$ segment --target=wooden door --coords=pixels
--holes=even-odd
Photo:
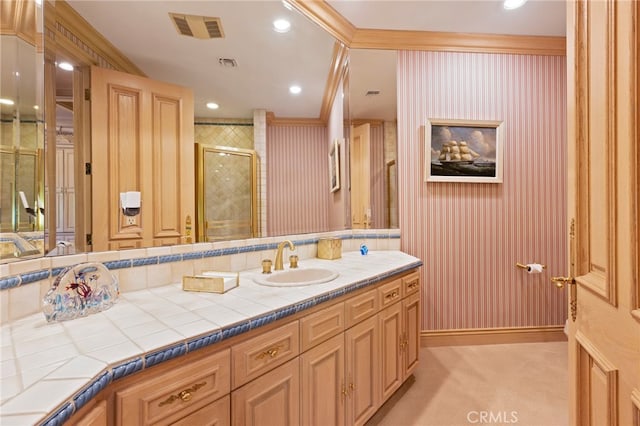
[[[405,379],[415,371],[419,361],[420,319],[420,293],[415,293],[402,301],[403,329],[403,333],[401,347],[403,378]]]
[[[371,222],[371,206],[370,202],[371,194],[370,134],[370,125],[366,123],[351,129],[350,156],[350,182],[352,227],[355,229],[365,229],[369,227]]]
[[[380,347],[377,318],[374,316],[345,331],[346,380],[348,396],[347,413],[347,425],[363,425],[376,412],[379,402],[379,382],[380,368],[379,347]]]
[[[344,338],[342,332],[340,334],[304,353],[300,356],[301,368],[302,399],[301,406],[301,424],[312,426],[313,425],[319,426],[330,425],[340,426],[345,424],[346,387],[344,370]]]
[[[402,334],[402,322],[401,303],[396,303],[384,309],[378,314],[380,338],[380,361],[381,365],[380,374],[381,381],[380,386],[380,401],[385,401],[399,388],[403,381],[402,366],[402,361],[400,355],[400,346]]]
[[[73,147],[56,147],[56,206],[57,212],[56,217],[57,221],[56,232],[58,240],[70,241],[74,241],[75,237],[75,201],[74,168],[74,152]]]
[[[593,1],[579,0],[568,3],[567,41],[569,186],[570,260],[566,277],[554,277],[558,285],[569,289],[569,317],[570,421],[577,425],[640,425],[640,349],[639,232],[638,194],[639,190],[638,105],[639,92],[638,39],[638,18],[640,14],[640,2],[604,0]]]
[[[267,425],[292,426],[300,424],[300,386],[299,357],[246,384],[232,393],[231,411],[232,424],[238,426],[256,426]]]
[[[187,88],[97,67],[91,67],[91,135],[92,203],[93,249],[97,251],[167,245],[191,242],[187,231],[187,218],[195,219],[194,139],[193,93]],[[141,210],[138,216],[125,216],[120,207],[120,192],[137,191],[141,193]]]

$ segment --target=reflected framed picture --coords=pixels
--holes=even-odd
[[[334,192],[340,189],[339,157],[339,140],[337,139],[332,142],[329,154],[329,168],[330,188],[330,192]]]
[[[425,127],[425,163],[424,180],[431,182],[502,183],[503,173],[503,121],[451,120],[429,119]]]

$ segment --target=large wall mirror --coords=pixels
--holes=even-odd
[[[45,43],[48,61],[44,68],[48,86],[54,85],[55,125],[46,132],[47,140],[55,140],[55,148],[47,147],[46,160],[55,166],[55,171],[48,170],[48,179],[55,182],[50,191],[39,190],[43,206],[45,197],[53,215],[39,217],[39,231],[44,229],[45,217],[48,230],[56,230],[44,250],[50,255],[92,250],[91,242],[86,235],[92,225],[85,206],[90,205],[92,197],[85,175],[90,156],[88,145],[90,133],[86,102],[89,91],[89,64],[193,88],[193,114],[196,127],[194,142],[241,150],[253,148],[250,139],[254,138],[255,111],[266,111],[266,121],[284,127],[321,127],[326,118],[325,91],[336,50],[336,41],[327,33],[281,1],[141,2],[122,3],[107,1],[60,1],[45,1],[45,20],[50,30]],[[395,52],[356,51],[351,58],[349,95],[352,99],[349,114],[354,126],[366,121],[371,125],[373,136],[381,141],[377,153],[381,166],[372,181],[377,199],[373,227],[397,227],[397,187],[395,183]],[[273,31],[273,20],[287,18],[291,25],[290,33]],[[105,39],[90,39],[86,46],[78,38],[89,26]],[[359,110],[359,105],[383,104],[394,113]],[[393,89],[367,81],[365,75],[378,73]],[[270,194],[264,193],[259,217],[264,217]],[[297,96],[288,91],[293,84],[303,89]],[[69,8],[83,18],[69,20]],[[76,68],[68,71],[60,67],[65,61]],[[392,74],[380,73],[382,62],[386,71],[391,63]],[[319,167],[326,168],[326,158],[318,158]],[[218,109],[207,109],[207,103],[218,103]],[[257,165],[265,170],[273,159]],[[104,52],[114,48],[118,54],[110,56]],[[380,92],[376,95],[366,94],[370,90]],[[322,231],[327,229],[312,229],[305,232]],[[364,104],[356,100],[363,95]],[[261,236],[270,234],[263,228]],[[3,76],[5,61],[3,48]]]
[[[44,185],[43,166],[44,144],[43,97],[43,52],[42,29],[43,21],[42,6],[33,2],[2,1],[2,25],[0,37],[0,50],[2,57],[0,96],[0,172],[1,176],[0,199],[0,260],[21,258],[43,254],[44,218]]]

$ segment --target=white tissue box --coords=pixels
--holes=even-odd
[[[239,284],[239,273],[208,272],[203,272],[202,274],[194,276],[183,276],[182,285],[182,289],[185,291],[207,292],[216,293],[223,293],[238,286]]]

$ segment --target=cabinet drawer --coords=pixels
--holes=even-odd
[[[301,336],[301,353],[332,337],[343,332],[345,323],[344,308],[344,303],[339,303],[312,314],[305,317],[300,320]]]
[[[415,272],[402,278],[402,296],[403,298],[409,295],[420,291],[420,277],[419,273]]]
[[[346,328],[349,328],[367,318],[377,313],[379,309],[378,296],[378,289],[372,289],[358,296],[353,297],[345,301]]]
[[[194,412],[172,424],[172,426],[191,426],[195,425],[202,426],[229,426],[231,423],[230,408],[230,396],[226,394],[226,396]]]
[[[116,424],[123,425],[160,425],[169,424],[186,416],[230,392],[230,350],[225,350],[178,367],[154,370],[153,376],[148,379],[143,378],[137,383],[115,392],[116,416]]]
[[[382,309],[400,300],[402,295],[402,282],[400,278],[389,283],[383,285],[378,288],[381,306],[381,310]]]
[[[233,372],[232,377],[232,385],[234,389],[293,358],[299,354],[299,325],[297,320],[233,346],[232,351]]]

